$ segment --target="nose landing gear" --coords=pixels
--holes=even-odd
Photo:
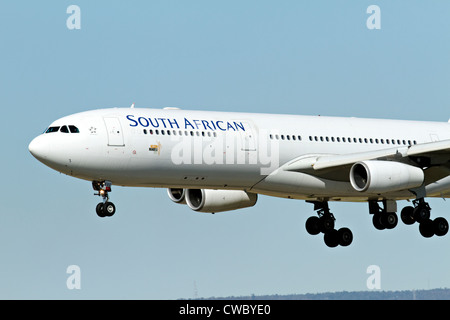
[[[112,191],[111,190],[112,183],[109,181],[93,181],[92,184],[94,190],[98,192],[93,195],[101,196],[103,201],[97,204],[96,208],[96,212],[99,217],[109,217],[113,216],[116,211],[115,205],[109,201],[108,193]]]

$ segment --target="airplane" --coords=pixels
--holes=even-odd
[[[353,242],[353,233],[348,227],[336,228],[336,219],[329,206],[329,202],[367,202],[375,229],[394,229],[398,223],[397,202],[405,199],[411,203],[400,211],[401,220],[408,226],[418,222],[420,234],[427,238],[446,235],[449,225],[444,217],[431,218],[431,208],[426,198],[450,198],[450,122],[422,121],[254,113],[184,110],[172,107],[159,109],[136,108],[132,107],[99,109],[76,113],[56,120],[29,144],[29,151],[38,160],[50,168],[69,176],[90,181],[95,192],[103,200],[95,206],[98,217],[109,217],[115,214],[116,208],[109,197],[113,185],[122,186],[167,188],[168,196],[173,202],[184,205],[197,212],[219,213],[255,206],[259,195],[302,200],[312,204],[317,214],[307,218],[305,225],[307,232],[312,235],[323,234],[323,240],[328,247],[347,246]]]

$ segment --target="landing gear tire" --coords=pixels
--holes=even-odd
[[[381,217],[382,219],[381,213],[377,213],[373,215],[373,217],[372,221],[375,228],[379,230],[383,230],[387,228],[383,225],[382,221]]]
[[[420,234],[424,237],[429,238],[433,236],[435,232],[434,231],[434,225],[432,220],[428,219],[421,222],[419,226],[419,230]]]
[[[397,213],[390,212],[386,212],[388,213],[383,213],[381,216],[381,222],[386,228],[387,229],[391,229],[395,228],[398,222],[398,218],[396,214]]]
[[[442,236],[448,233],[449,225],[446,219],[441,217],[437,217],[433,222],[434,233],[438,236]]]
[[[406,206],[408,207],[403,208],[401,212],[401,219],[403,223],[407,225],[411,225],[415,223],[414,214],[414,207],[410,206]]]
[[[335,247],[339,245],[339,234],[337,230],[333,229],[331,230],[330,230],[324,234],[324,240],[325,244],[329,247]]]
[[[340,228],[338,231],[338,236],[339,244],[342,246],[347,246],[351,244],[353,239],[353,235],[350,229],[343,227],[345,228]]]
[[[110,217],[113,216],[116,210],[115,205],[111,202],[106,202],[104,205],[103,209],[106,216]]]
[[[430,210],[424,206],[420,205],[416,207],[415,207],[413,211],[413,214],[414,220],[420,223],[429,220],[430,216]]]
[[[96,212],[99,217],[105,217],[104,209],[104,205],[101,201],[101,203],[98,203],[96,207]]]
[[[318,217],[312,216],[308,218],[306,222],[306,229],[308,233],[312,235],[316,235],[320,233],[321,231],[320,222],[320,218]]]
[[[326,233],[333,230],[335,225],[334,218],[330,215],[325,215],[320,218],[319,217],[320,223],[321,232]]]
[[[104,203],[100,202],[102,203],[98,203],[96,207],[96,212],[99,217],[109,217],[113,216],[116,210],[115,206],[112,202],[108,202]]]

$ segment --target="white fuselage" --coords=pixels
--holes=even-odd
[[[338,155],[380,150],[397,147],[404,148],[412,145],[450,139],[450,123],[329,117],[177,110],[172,109],[113,108],[83,112],[56,120],[50,127],[75,126],[80,132],[51,132],[40,135],[30,145],[30,150],[41,162],[62,173],[90,181],[110,181],[115,185],[127,186],[217,189],[238,189],[256,193],[301,199],[316,199],[362,201],[377,196],[372,194],[364,194],[355,190],[346,179],[347,172],[339,173],[332,179],[300,172],[286,174],[279,169],[293,160],[303,156]],[[405,199],[414,197],[408,190],[380,196],[382,198]],[[439,193],[428,196],[448,196],[450,191],[439,188]]]

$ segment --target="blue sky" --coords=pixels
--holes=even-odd
[[[196,213],[169,200],[165,190],[114,187],[111,196],[119,211],[110,219],[99,219],[94,212],[99,197],[94,197],[90,183],[59,174],[39,163],[28,153],[27,144],[54,120],[65,115],[96,108],[137,106],[157,108],[176,106],[185,109],[346,116],[442,121],[449,120],[450,88],[450,3],[446,1],[172,1],[52,1],[38,2],[1,0],[0,6],[0,103],[4,115],[0,119],[3,136],[1,164],[3,182],[0,186],[0,299],[43,299],[169,299],[201,297],[367,290],[367,269],[371,264],[381,267],[381,290],[396,290],[450,287],[449,237],[423,239],[416,226],[398,225],[394,230],[378,231],[372,225],[367,204],[330,203],[338,225],[352,228],[355,240],[350,247],[327,248],[320,237],[307,234],[303,223],[314,213],[312,205],[299,201],[260,196],[255,208],[213,215]],[[68,30],[66,8],[73,3],[81,8],[81,30]],[[381,8],[381,30],[368,30],[366,8],[374,3]],[[66,268],[76,264],[81,270],[81,289],[68,290]],[[431,199],[432,217],[443,216],[448,218],[449,204],[441,199]],[[399,201],[400,209],[408,203]]]

